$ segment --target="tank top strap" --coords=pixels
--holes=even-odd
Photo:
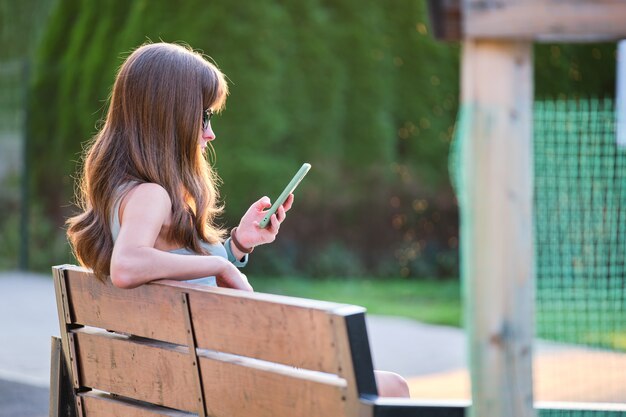
[[[119,186],[115,193],[113,207],[112,205],[110,216],[110,224],[113,241],[114,243],[118,236],[120,231],[121,225],[119,217],[119,209],[123,198],[127,193],[134,185],[139,183],[135,181],[130,181]]]

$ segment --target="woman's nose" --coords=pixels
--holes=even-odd
[[[203,132],[202,137],[206,140],[211,141],[215,139],[216,137],[214,131],[213,131],[210,123],[209,123],[206,129],[203,130]]]

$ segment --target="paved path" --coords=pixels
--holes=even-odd
[[[49,386],[50,346],[51,336],[60,334],[52,278],[45,275],[0,273],[0,332],[3,336],[0,340],[0,379],[16,381],[34,386],[45,387]]]

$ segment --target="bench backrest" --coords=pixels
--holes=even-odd
[[[174,281],[158,281],[130,290],[116,288],[109,282],[100,282],[89,270],[69,265],[53,267],[64,355],[69,368],[77,404],[77,414],[85,417],[118,415],[131,416],[196,415],[225,416],[355,416],[359,414],[359,396],[377,394],[363,308],[354,306],[289,297],[216,288]]]

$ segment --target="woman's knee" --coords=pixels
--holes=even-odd
[[[384,371],[375,371],[376,380],[378,388],[379,396],[384,397],[401,397],[408,398],[410,397],[409,386],[405,379],[399,375],[395,373]]]

